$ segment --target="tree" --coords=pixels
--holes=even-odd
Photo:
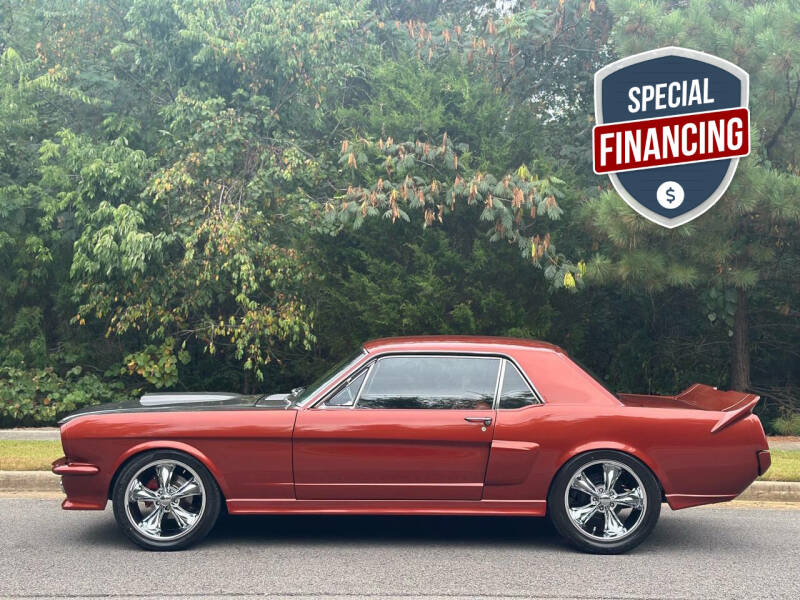
[[[66,207],[75,208],[81,230],[71,268],[79,308],[74,320],[81,325],[89,315],[108,324],[107,335],[143,337],[143,344],[123,358],[128,370],[159,386],[176,384],[179,364],[191,361],[193,343],[212,355],[222,351],[261,379],[263,366],[280,356],[283,347],[311,344],[311,314],[299,293],[307,276],[295,236],[307,219],[308,190],[321,185],[320,162],[303,147],[305,138],[318,138],[320,88],[350,72],[348,46],[339,40],[351,38],[362,17],[354,4],[252,2],[233,7],[212,1],[172,3],[132,3],[106,65],[90,64],[97,71],[130,81],[145,97],[146,112],[127,101],[114,104],[116,122],[148,117],[154,120],[133,139],[146,145],[146,151],[133,148],[123,134],[108,143],[62,130],[58,143],[47,146],[45,159],[52,195]],[[94,54],[85,52],[76,58],[76,72]]]
[[[791,303],[781,282],[800,280],[797,229],[800,219],[800,178],[797,171],[796,141],[800,117],[796,111],[800,89],[800,47],[797,42],[800,27],[800,11],[792,0],[748,4],[719,0],[703,0],[686,6],[669,3],[638,3],[621,0],[610,3],[616,19],[611,41],[622,56],[665,45],[679,45],[706,51],[732,61],[749,72],[753,147],[750,156],[742,160],[731,187],[714,208],[691,224],[667,231],[634,214],[609,187],[585,207],[589,223],[597,238],[610,243],[606,252],[594,258],[588,269],[600,279],[619,281],[628,286],[655,292],[673,287],[699,296],[699,309],[730,338],[730,387],[741,390],[758,389],[751,376],[751,352],[753,340],[769,349],[770,337],[754,330],[752,308],[769,313],[771,318],[792,327],[789,311],[780,308]]]
[[[493,333],[545,338],[562,345],[623,389],[665,391],[692,380],[724,383],[730,370],[730,331],[744,331],[753,352],[751,388],[770,388],[771,398],[788,397],[797,381],[797,243],[790,233],[798,161],[794,56],[792,3],[752,4],[743,12],[721,3],[633,5],[585,0],[485,3],[466,0],[297,0],[84,0],[0,0],[0,261],[0,396],[1,420],[46,422],[71,407],[153,387],[278,391],[302,383],[368,337],[407,333]],[[714,30],[712,50],[751,70],[759,148],[742,166],[729,195],[739,194],[722,221],[700,234],[696,226],[669,234],[641,222],[591,173],[592,73],[619,53],[651,47],[662,16],[673,41],[694,45],[715,10],[737,33],[736,39]],[[740,288],[748,310],[734,327]]]
[[[588,88],[579,75],[596,63],[601,53],[593,46],[585,50],[575,50],[577,40],[603,41],[609,27],[608,11],[596,12],[595,2],[551,2],[486,6],[423,2],[406,11],[388,3],[379,14],[388,21],[379,23],[378,38],[387,40],[377,78],[370,77],[359,93],[383,96],[382,80],[388,53],[396,81],[392,90],[401,94],[405,88],[445,89],[447,96],[475,106],[477,97],[493,110],[493,129],[462,128],[463,119],[424,119],[418,125],[438,124],[436,131],[424,126],[413,130],[391,122],[398,111],[391,97],[377,105],[390,117],[380,123],[380,132],[365,130],[363,122],[355,125],[350,139],[343,142],[339,162],[348,168],[351,178],[346,190],[324,204],[329,220],[359,225],[369,216],[407,220],[409,209],[423,212],[425,227],[440,223],[461,204],[481,205],[480,219],[490,224],[490,237],[517,245],[522,255],[543,270],[555,288],[581,286],[585,265],[556,250],[547,220],[556,221],[564,213],[559,203],[571,196],[563,181],[546,161],[535,160],[547,154],[536,144],[548,121],[564,121],[586,101]],[[428,86],[414,86],[415,75]],[[555,63],[562,67],[556,72],[549,66]],[[430,94],[421,90],[422,97],[429,100]],[[410,102],[421,103],[419,94]],[[520,131],[530,135],[520,139]],[[409,46],[414,53],[407,59]]]
[[[48,364],[48,350],[53,341],[47,333],[59,327],[59,297],[53,290],[63,279],[65,265],[60,252],[63,242],[62,234],[48,226],[40,226],[46,205],[38,185],[38,151],[41,140],[56,130],[58,119],[48,115],[54,106],[63,106],[92,104],[92,99],[67,84],[65,75],[57,68],[39,70],[40,58],[27,58],[8,45],[0,56],[0,136],[4,141],[0,154],[0,254],[3,266],[0,275],[1,296],[0,339],[7,349],[1,364],[9,366],[44,366]]]

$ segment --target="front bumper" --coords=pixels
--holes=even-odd
[[[94,464],[79,462],[71,462],[67,457],[62,457],[52,463],[52,472],[61,476],[60,485],[61,489],[67,497],[62,503],[62,508],[66,510],[103,510],[107,502],[106,494],[102,490],[102,477],[100,477],[100,468]]]
[[[97,474],[100,470],[98,466],[87,463],[71,462],[65,457],[61,457],[52,463],[52,472],[58,475],[92,475]]]

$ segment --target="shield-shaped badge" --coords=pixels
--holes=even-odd
[[[625,58],[600,69],[595,76],[595,108],[596,124],[593,135],[594,172],[608,174],[616,191],[635,210],[648,219],[665,227],[674,228],[696,218],[713,206],[726,190],[735,172],[739,158],[749,153],[748,74],[736,65],[707,53],[676,47],[664,47]]]

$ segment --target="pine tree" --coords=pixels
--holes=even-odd
[[[795,0],[746,3],[723,0],[699,0],[686,6],[669,3],[614,0],[610,7],[617,16],[611,38],[620,57],[667,45],[687,47],[720,56],[744,68],[750,75],[751,155],[741,161],[733,183],[718,204],[697,220],[669,231],[636,215],[605,182],[605,191],[586,206],[586,216],[597,238],[609,246],[590,263],[590,273],[599,279],[619,281],[633,288],[654,291],[670,288],[698,291],[709,320],[724,327],[730,339],[730,387],[742,390],[753,389],[750,373],[750,343],[754,332],[750,330],[748,312],[753,297],[769,309],[788,316],[791,312],[785,289],[771,283],[800,280],[800,258],[797,237],[800,220],[800,184],[797,141],[800,134],[800,43],[800,4]]]

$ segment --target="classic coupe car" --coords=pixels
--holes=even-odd
[[[289,514],[498,515],[550,517],[558,531],[578,548],[597,553],[619,553],[637,546],[654,529],[664,500],[673,510],[733,499],[770,466],[770,455],[760,420],[751,412],[759,397],[695,384],[678,396],[615,395],[556,346],[529,340],[485,337],[420,337],[374,340],[307,388],[269,396],[225,394],[145,394],[140,400],[86,408],[62,419],[60,432],[65,456],[52,464],[66,495],[62,508],[102,510],[111,498],[116,520],[126,536],[146,549],[180,549],[203,538],[212,528],[224,504],[229,514]]]

